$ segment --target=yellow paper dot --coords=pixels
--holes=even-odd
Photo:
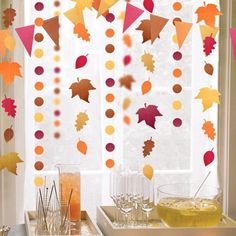
[[[42,49],[36,49],[34,52],[35,57],[39,58],[43,57],[44,53]]]
[[[34,182],[37,187],[39,187],[43,185],[44,183],[44,181],[42,177],[35,177]]]
[[[54,56],[54,60],[55,62],[59,62],[61,58],[59,57],[61,56],[58,55]]]
[[[182,103],[178,100],[177,100],[172,103],[172,107],[176,110],[180,110],[182,107]]]
[[[60,15],[60,11],[54,11],[54,16],[59,16]]]
[[[173,35],[172,40],[173,42],[177,44],[178,42],[177,35],[175,35],[177,34]]]
[[[114,69],[115,65],[116,64],[112,61],[110,60],[108,61],[107,61],[105,65],[106,69],[110,70]]]
[[[42,122],[44,118],[43,114],[41,113],[36,113],[34,117],[35,121],[38,122]]]
[[[105,129],[105,131],[108,135],[112,135],[115,131],[115,129],[112,125],[108,125]]]
[[[60,98],[55,98],[53,102],[55,105],[59,105],[61,102]]]

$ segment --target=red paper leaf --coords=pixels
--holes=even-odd
[[[76,61],[75,68],[78,69],[84,67],[87,63],[87,56],[89,55],[82,55],[78,57]]]
[[[144,0],[143,3],[144,8],[151,13],[152,13],[154,8],[154,4],[153,0]]]
[[[14,104],[15,102],[16,101],[10,98],[4,98],[6,99],[2,100],[2,108],[4,108],[6,113],[7,113],[7,115],[12,117],[15,118],[16,114],[16,105]]]
[[[204,162],[205,166],[206,166],[213,162],[215,157],[213,150],[213,149],[209,151],[207,151],[204,155]]]
[[[215,46],[216,42],[215,39],[211,36],[207,37],[206,37],[203,42],[204,42],[204,51],[206,56],[210,55],[212,52],[214,48],[215,50],[214,44]]]
[[[123,62],[125,66],[126,66],[130,64],[132,59],[130,55],[126,55],[125,57],[124,55]]]

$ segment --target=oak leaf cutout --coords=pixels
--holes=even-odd
[[[132,75],[126,75],[124,76],[119,79],[120,87],[124,87],[129,90],[132,90],[132,83],[135,82],[135,81]]]
[[[0,73],[2,76],[3,80],[6,85],[10,85],[14,80],[15,76],[22,77],[20,69],[22,67],[16,62],[9,62],[5,61],[5,62],[0,63]]]
[[[16,15],[16,10],[12,8],[12,6],[10,6],[10,8],[5,9],[3,12],[4,13],[3,18],[2,16],[4,26],[7,28],[12,25],[13,25],[14,19]]]
[[[74,28],[74,34],[77,34],[77,37],[80,38],[85,41],[90,41],[90,34],[88,33],[88,29],[86,29],[85,25],[80,23],[79,23],[75,25]]]
[[[0,156],[0,170],[5,169],[5,168],[10,172],[16,175],[17,175],[17,163],[19,163],[23,162],[19,156],[18,153],[14,152],[11,152],[2,156]]]
[[[5,95],[5,99],[2,100],[2,108],[4,108],[4,110],[7,114],[7,115],[12,117],[15,118],[16,114],[16,109],[15,100],[10,98],[7,98]]]
[[[71,89],[72,93],[72,98],[76,96],[77,95],[83,100],[89,103],[89,91],[91,90],[95,90],[96,88],[91,84],[91,80],[85,79],[79,80],[79,78],[77,78],[78,82],[72,83],[69,89]]]
[[[14,136],[14,130],[13,132],[12,125],[11,127],[6,129],[4,132],[4,138],[6,142],[9,142]]]
[[[205,87],[203,88],[201,88],[198,94],[195,98],[196,99],[202,99],[203,111],[204,112],[208,109],[212,107],[213,103],[221,104],[220,103],[220,99],[221,93],[217,90],[211,88]]]
[[[153,55],[149,53],[146,53],[146,52],[142,55],[141,59],[143,63],[146,68],[146,70],[151,72],[153,73],[155,69],[155,64],[154,66],[155,60],[153,59]]]
[[[208,138],[214,141],[216,135],[214,125],[211,121],[205,121],[202,127],[202,130],[206,131],[203,133],[205,134],[209,137]]]
[[[203,42],[204,51],[206,56],[210,55],[215,48],[214,46],[216,43],[215,39],[211,36],[213,35],[206,37],[205,38]]]
[[[154,146],[155,148],[155,143],[152,139],[152,136],[150,139],[145,141],[144,144],[143,148],[142,146],[143,150],[143,154],[144,158],[151,154],[151,151],[152,153]]]
[[[87,123],[86,123],[89,119],[89,118],[86,112],[80,112],[77,116],[76,122],[75,126],[77,131],[79,131],[83,129],[86,124],[87,126]]]

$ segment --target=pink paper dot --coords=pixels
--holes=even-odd
[[[109,77],[106,81],[106,85],[109,87],[110,87],[114,86],[115,82],[114,79],[110,78]]]
[[[174,51],[173,58],[178,61],[182,59],[182,53],[178,51],[176,51],[175,53]]]
[[[38,65],[35,69],[35,74],[40,75],[41,75],[45,72],[44,71],[43,67],[39,66]]]
[[[173,125],[176,127],[180,127],[182,124],[182,120],[179,118],[175,118],[173,121]]]
[[[106,143],[106,149],[109,153],[110,152],[114,151],[115,147],[116,146],[112,143],[108,143],[107,145]]]
[[[41,2],[37,2],[34,7],[36,7],[34,8],[38,11],[42,11],[44,8],[44,4]]]
[[[43,131],[39,130],[38,129],[35,133],[35,138],[37,139],[41,139],[45,136],[44,135]]]
[[[105,18],[106,18],[107,21],[110,22],[110,23],[114,21],[115,17],[113,13],[108,13]]]
[[[54,68],[54,72],[56,73],[60,73],[61,69],[59,67],[55,67],[57,68]]]
[[[59,110],[55,110],[54,113],[55,116],[60,116],[61,112]]]

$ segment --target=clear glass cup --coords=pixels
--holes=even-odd
[[[207,227],[214,226],[218,225],[222,217],[222,192],[219,188],[208,186],[203,186],[197,194],[197,196],[195,196],[200,184],[186,183],[177,183],[173,184],[168,184],[160,186],[157,190],[158,198],[157,210],[160,218],[165,225],[171,227]]]

